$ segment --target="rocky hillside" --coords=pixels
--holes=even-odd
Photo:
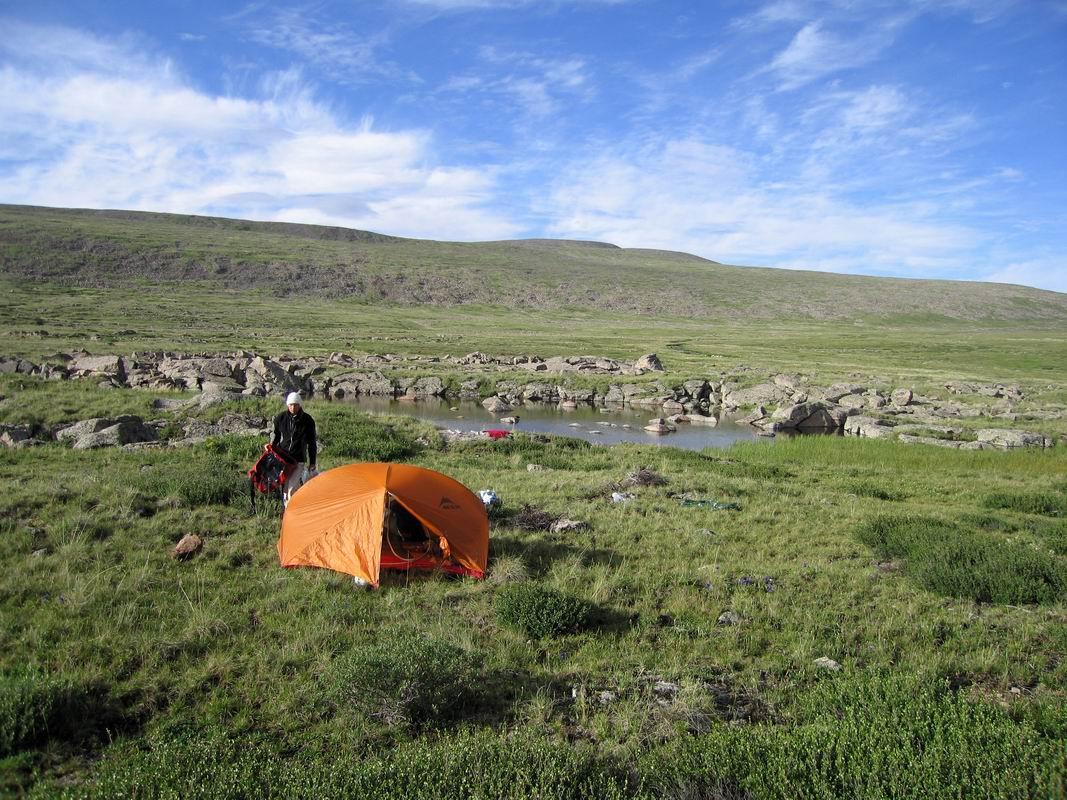
[[[479,304],[526,310],[580,308],[674,317],[846,319],[893,318],[1067,322],[1067,294],[1000,284],[892,279],[724,265],[684,253],[622,248],[595,242],[533,240],[463,243],[405,239],[343,228],[124,211],[95,211],[0,205],[0,270],[6,279],[104,287],[194,282],[202,286],[391,303],[443,305]]]

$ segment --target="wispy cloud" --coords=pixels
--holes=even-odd
[[[443,10],[511,9],[534,5],[577,5],[581,4],[596,5],[621,5],[635,0],[402,0],[410,5],[423,6]]]
[[[418,81],[416,76],[381,54],[390,39],[385,30],[357,31],[344,24],[320,22],[309,9],[284,9],[266,17],[255,17],[247,20],[247,35],[252,41],[295,53],[307,63],[314,65],[341,83],[357,83],[386,78]]]
[[[555,112],[563,101],[578,98],[588,99],[594,92],[587,62],[583,58],[572,57],[550,58],[525,52],[503,50],[496,47],[483,47],[480,52],[481,62],[496,74],[487,75],[483,69],[480,73],[451,76],[438,91],[449,93],[477,92],[482,98],[494,97],[507,100],[526,115],[543,118]]]
[[[776,55],[767,69],[779,79],[779,89],[792,90],[828,75],[870,63],[891,40],[889,30],[857,38],[843,36],[826,29],[823,23],[817,21],[807,23],[795,34],[787,47]]]

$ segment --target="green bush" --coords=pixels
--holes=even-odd
[[[848,487],[850,492],[857,495],[889,501],[901,501],[907,499],[907,495],[903,492],[891,489],[869,482],[859,482]]]
[[[68,679],[52,675],[31,666],[0,674],[0,758],[40,744],[49,739],[76,741],[104,727],[118,723],[118,716],[110,706],[107,693],[96,686],[80,686]]]
[[[1067,519],[1062,521],[1048,522],[1033,527],[1033,531],[1046,546],[1058,555],[1063,556],[1067,555]]]
[[[116,746],[83,786],[73,788],[41,787],[40,796],[75,798],[162,797],[196,800],[246,800],[250,798],[300,798],[328,800],[358,797],[404,800],[505,800],[591,798],[618,800],[629,796],[624,779],[601,764],[585,749],[528,735],[506,738],[492,732],[466,733],[435,741],[415,740],[373,756],[331,752],[292,756],[281,753],[278,748],[253,737],[236,738],[216,731],[191,731],[149,740],[141,748],[132,743]]]
[[[366,714],[391,725],[416,728],[449,723],[473,710],[477,703],[477,688],[479,681],[478,661],[474,656],[450,644],[409,633],[391,635],[339,658],[334,664],[331,692],[337,704],[354,706]]]
[[[1008,541],[991,533],[963,528],[940,520],[906,516],[882,516],[869,521],[859,531],[859,540],[876,550],[882,557],[904,559],[907,573],[927,589],[943,595],[997,603],[1042,603],[1055,602],[1067,595],[1067,568],[1060,560],[1025,543]]]
[[[141,488],[145,492],[156,497],[178,496],[186,506],[223,505],[248,494],[248,481],[246,473],[232,461],[218,454],[208,453],[202,459],[158,464],[150,471]]]
[[[926,683],[910,677],[859,677],[825,681],[805,699],[806,712],[795,726],[716,727],[706,735],[687,738],[647,755],[638,765],[642,796],[780,798],[915,798],[938,797],[971,798],[1032,798],[1062,796],[1067,773],[1067,752],[1057,738],[1044,736],[1027,723],[1017,724],[996,706],[974,701],[935,682]]]
[[[412,423],[387,424],[372,417],[339,404],[335,407],[322,407],[315,410],[316,426],[320,449],[320,457],[329,456],[348,461],[373,462],[388,462],[401,460],[416,454],[420,448],[415,427]]]
[[[25,670],[18,673],[0,676],[0,756],[9,755],[44,738],[54,717],[59,697],[63,689],[61,685],[35,670]]]
[[[1067,514],[1067,496],[1045,492],[1023,493],[998,492],[985,496],[983,503],[984,508],[1011,510],[1029,514],[1035,514],[1049,516],[1058,516]]]
[[[583,601],[575,597],[550,590],[532,582],[521,582],[507,585],[501,588],[495,599],[495,610],[498,621],[502,624],[520,631],[533,638],[542,638],[576,631],[582,628],[588,619],[589,609]]]

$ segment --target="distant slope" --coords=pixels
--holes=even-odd
[[[334,227],[128,211],[97,211],[0,205],[0,272],[7,278],[91,286],[163,285],[174,282],[191,282],[231,289],[260,289],[280,295],[312,295],[368,301],[443,305],[480,304],[527,309],[593,308],[630,313],[693,317],[855,319],[873,317],[947,317],[965,320],[1047,320],[1067,325],[1067,294],[1001,284],[893,279],[727,265],[679,252],[621,248],[605,243],[542,239],[468,243],[408,239]]]

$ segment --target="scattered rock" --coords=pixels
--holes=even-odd
[[[745,389],[737,389],[723,395],[723,404],[730,407],[755,406],[776,406],[791,400],[791,395],[785,390],[773,383],[764,383]]]
[[[200,551],[203,545],[203,541],[197,534],[185,534],[173,549],[171,554],[173,558],[180,560],[187,560]]]
[[[652,693],[661,701],[671,702],[678,696],[681,687],[676,683],[660,679],[654,682],[652,688]]]
[[[189,407],[195,403],[195,400],[188,400],[165,398],[157,398],[152,401],[151,407],[158,410],[171,411],[181,410]]]
[[[824,656],[814,660],[813,663],[818,668],[836,672],[841,670],[842,668],[841,664],[828,657]]]
[[[510,411],[513,407],[500,396],[492,396],[482,401],[482,406],[491,413],[498,413]]]
[[[653,418],[645,425],[643,429],[648,432],[661,435],[676,431],[676,427],[663,418]]]
[[[779,407],[770,417],[770,422],[774,430],[820,430],[833,431],[841,427],[837,417],[832,413],[830,404],[823,401],[812,401],[792,405]]]
[[[1000,448],[1009,449],[1027,447],[1038,447],[1043,448],[1052,447],[1054,443],[1052,439],[1037,433],[1014,429],[981,429],[976,431],[977,442]]]
[[[550,531],[554,533],[567,533],[578,532],[587,530],[591,527],[588,522],[569,519],[565,518],[561,518],[551,524]]]
[[[531,463],[526,465],[527,472],[540,472],[548,470],[544,465],[536,464]]]
[[[33,437],[33,429],[28,425],[16,425],[0,424],[0,445],[9,448],[19,448],[33,446],[44,443]]]
[[[727,610],[720,614],[717,620],[717,624],[723,626],[731,626],[739,624],[741,620],[740,616],[735,612],[731,610]]]
[[[912,391],[907,388],[899,388],[891,393],[891,400],[894,405],[900,407],[905,407],[912,403],[914,396]]]
[[[635,362],[634,367],[636,369],[663,372],[665,368],[657,354],[651,353],[641,357]]]
[[[892,436],[894,432],[892,427],[883,419],[860,415],[851,417],[846,420],[843,426],[844,433],[848,435],[872,438],[887,438]]]
[[[73,449],[95,449],[103,447],[120,446],[137,443],[154,442],[159,439],[155,429],[148,425],[139,417],[131,415],[127,415],[112,421],[110,425],[78,437],[73,445]],[[91,421],[100,423],[99,419]]]

